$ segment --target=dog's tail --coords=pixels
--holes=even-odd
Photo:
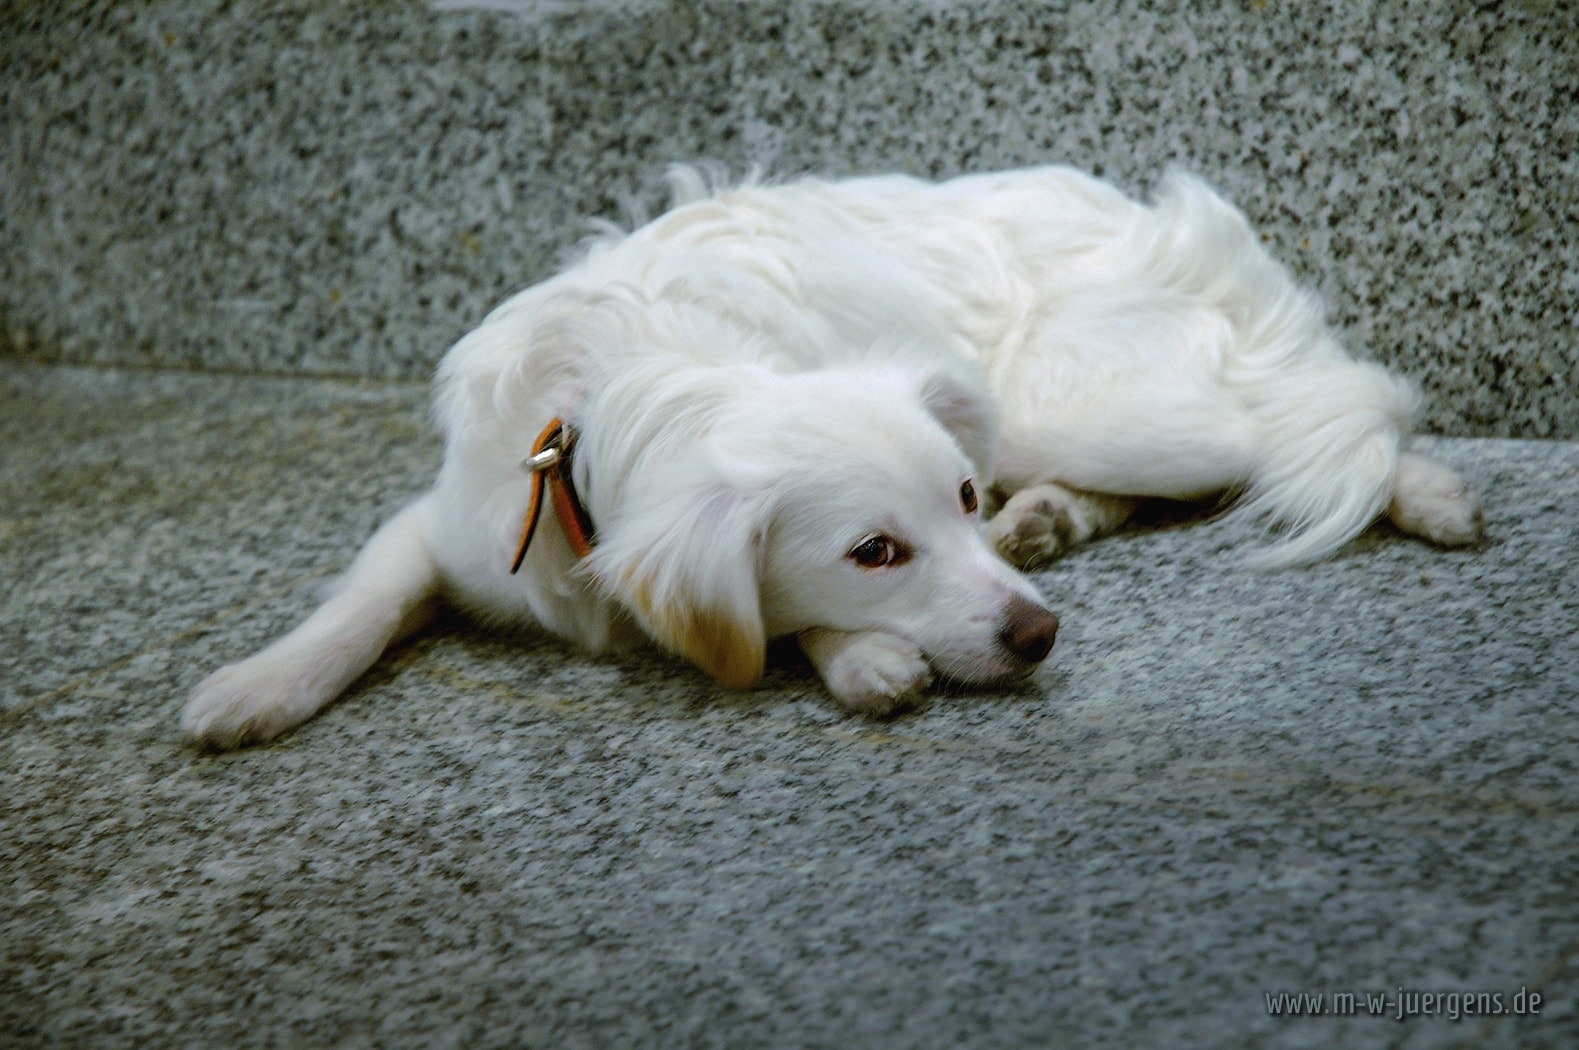
[[[1360,533],[1386,509],[1392,494],[1401,446],[1408,433],[1417,398],[1410,384],[1379,366],[1351,359],[1328,331],[1319,299],[1298,287],[1281,264],[1262,247],[1244,217],[1201,181],[1171,172],[1157,195],[1155,231],[1165,231],[1149,246],[1152,269],[1166,284],[1212,303],[1233,325],[1232,347],[1221,361],[1224,379],[1249,414],[1258,442],[1235,514],[1267,528],[1277,538],[1250,556],[1258,567],[1276,568],[1320,559]]]
[[[1403,381],[1374,365],[1345,361],[1346,369],[1328,368],[1306,385],[1298,374],[1273,381],[1262,406],[1262,441],[1255,468],[1234,514],[1268,528],[1278,538],[1250,555],[1251,563],[1264,569],[1308,563],[1326,556],[1367,528],[1387,507],[1393,493],[1400,451],[1414,402],[1413,390]]]
[[[332,596],[303,623],[254,656],[216,671],[196,687],[185,707],[181,723],[191,743],[218,750],[265,742],[309,719],[370,668],[390,644],[421,626],[430,616],[441,578],[426,542],[426,504],[420,500],[404,509],[376,532],[337,583]]]

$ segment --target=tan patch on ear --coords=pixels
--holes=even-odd
[[[719,611],[677,606],[654,606],[647,586],[643,584],[630,589],[632,602],[649,628],[662,644],[691,661],[727,688],[747,689],[761,678],[765,657],[765,642],[760,625],[746,622]]]
[[[721,684],[731,689],[747,689],[761,678],[764,661],[764,643],[760,632],[725,616],[707,611],[696,610],[669,617],[665,627],[674,648],[711,675]]]

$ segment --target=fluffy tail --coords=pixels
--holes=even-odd
[[[1243,216],[1200,181],[1175,173],[1165,180],[1156,204],[1156,238],[1150,246],[1152,272],[1165,284],[1211,303],[1234,327],[1232,347],[1222,362],[1224,379],[1249,414],[1259,439],[1236,515],[1262,525],[1279,537],[1250,556],[1253,563],[1265,569],[1319,560],[1361,532],[1386,509],[1393,492],[1401,444],[1408,433],[1417,397],[1408,383],[1377,365],[1353,360],[1327,331],[1319,300],[1298,287],[1284,268],[1264,250]]]
[[[196,687],[185,707],[181,723],[190,741],[205,748],[226,749],[268,741],[312,717],[366,671],[391,643],[426,623],[440,580],[424,538],[424,504],[420,501],[404,509],[376,532],[340,580],[335,594],[298,627],[252,657],[215,672]]]
[[[1401,448],[1413,404],[1413,393],[1406,383],[1375,366],[1347,361],[1345,370],[1328,369],[1312,377],[1291,376],[1264,402],[1264,438],[1253,474],[1235,514],[1263,525],[1280,537],[1251,554],[1251,563],[1262,568],[1277,568],[1314,561],[1328,555],[1368,527],[1386,509],[1392,497]]]

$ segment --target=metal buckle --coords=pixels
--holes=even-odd
[[[558,464],[562,457],[563,449],[561,444],[553,444],[521,462],[521,466],[530,473],[537,473],[550,469]]]

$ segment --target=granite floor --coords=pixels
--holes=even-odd
[[[387,659],[325,715],[270,747],[222,756],[187,750],[176,729],[183,694],[212,667],[243,655],[296,620],[377,522],[425,485],[439,454],[424,420],[424,385],[0,366],[0,968],[0,1045],[35,1047],[462,1046],[466,1047],[1579,1046],[1579,530],[1579,443],[1432,440],[1483,489],[1491,539],[1481,551],[1443,553],[1378,529],[1325,565],[1270,575],[1241,569],[1227,525],[1203,518],[1153,523],[1079,553],[1037,577],[1065,623],[1053,658],[1029,687],[1006,695],[947,696],[888,724],[843,718],[820,695],[807,669],[783,654],[761,689],[732,695],[656,653],[595,660],[539,638],[499,637],[450,620]],[[1278,1016],[1278,994],[1356,993],[1355,1016]]]

